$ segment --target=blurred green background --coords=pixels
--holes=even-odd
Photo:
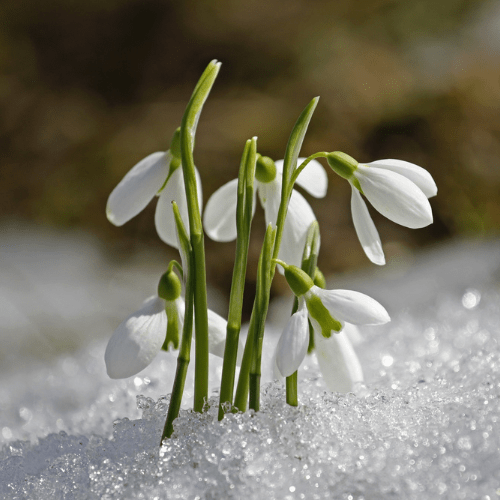
[[[96,234],[112,257],[125,261],[145,246],[174,254],[156,237],[153,220],[154,204],[120,229],[110,225],[105,216],[106,199],[115,185],[135,163],[154,151],[166,150],[199,75],[213,57],[223,62],[221,71],[198,126],[195,160],[202,176],[205,203],[212,192],[235,176],[245,140],[257,134],[260,153],[282,159],[291,126],[311,97],[322,96],[304,144],[303,154],[341,149],[363,163],[384,158],[404,159],[427,168],[435,178],[440,192],[431,202],[436,220],[432,226],[414,231],[396,225],[372,211],[388,260],[410,255],[416,248],[454,237],[499,234],[500,223],[500,2],[479,0],[380,0],[356,1],[306,0],[248,1],[56,0],[34,1],[4,0],[0,6],[0,117],[0,214],[3,220],[29,221],[39,225],[81,229]],[[363,253],[354,231],[350,214],[350,190],[346,182],[329,173],[329,192],[324,200],[309,199],[323,230],[320,265],[326,274],[371,265]],[[235,245],[207,242],[208,280],[224,293],[228,293]],[[263,232],[262,213],[258,211],[254,226],[248,275],[251,287]]]

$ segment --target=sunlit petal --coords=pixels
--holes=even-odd
[[[348,290],[323,290],[314,285],[308,293],[313,293],[319,297],[334,319],[358,325],[368,324],[383,324],[389,322],[390,318],[384,307],[374,299],[366,295],[359,292]]]
[[[358,190],[352,186],[351,209],[354,226],[359,240],[368,258],[374,263],[378,265],[385,265],[385,258],[380,238],[376,228],[370,215],[367,207]]]
[[[283,168],[284,160],[282,159],[278,160],[277,160],[274,162],[276,167],[277,173],[281,179]]]
[[[209,199],[204,210],[204,227],[207,234],[212,240],[225,242],[235,240],[237,236],[236,214],[237,210],[237,199],[238,179],[235,179],[225,184],[216,191],[213,194]]]
[[[346,334],[350,342],[353,346],[355,346],[363,342],[363,337],[358,326],[354,325],[350,323],[345,323],[344,327],[342,331],[345,335]]]
[[[264,208],[266,225],[272,223],[275,228],[281,197],[281,180],[274,179],[276,180],[266,183],[261,183],[256,181],[257,190],[262,207]]]
[[[363,381],[363,372],[358,358],[344,331],[327,338],[320,334],[315,334],[315,351],[321,372],[329,391],[345,393],[354,391],[357,384]]]
[[[125,176],[115,188],[110,195],[108,199],[106,211],[107,217],[114,225],[121,226],[139,213],[145,208],[162,186],[167,177],[171,156],[169,152],[157,152],[148,156],[134,166]]]
[[[426,196],[416,184],[400,174],[385,169],[369,167],[360,164],[355,172],[357,178],[365,195],[372,205],[383,215],[394,222],[409,228],[420,228],[431,224],[433,219],[430,205]]]
[[[391,159],[386,159],[382,160],[378,160],[367,164],[366,165],[389,170],[404,176],[418,186],[428,198],[435,196],[437,193],[437,187],[435,182],[431,175],[428,171],[421,167],[412,163],[401,160]]]
[[[328,178],[325,170],[319,161],[312,159],[301,173],[297,179],[297,184],[306,190],[308,193],[317,198],[321,198],[326,195],[328,184]],[[281,179],[284,160],[276,160],[275,164],[280,181]],[[304,158],[298,158],[297,165],[298,166],[306,159]]]
[[[313,210],[303,196],[297,191],[293,190],[292,193],[284,226],[282,239],[279,254],[279,258],[289,264],[300,267],[308,230],[312,222],[316,220]]]
[[[306,355],[309,341],[309,333],[307,309],[304,302],[297,312],[291,316],[278,342],[276,353],[276,364],[281,374],[285,377],[292,375],[299,367]]]
[[[322,198],[327,194],[328,178],[325,169],[319,161],[312,159],[298,177],[296,183],[308,192],[308,193],[317,198]],[[297,165],[299,166],[306,158],[299,158]]]
[[[208,310],[209,343],[209,351],[213,354],[222,358],[223,358],[224,354],[225,342],[227,325],[227,321],[215,312]]]
[[[115,331],[108,343],[105,353],[105,362],[109,377],[115,379],[129,377],[136,374],[149,365],[160,350],[165,340],[167,325],[167,317],[165,311],[165,301],[155,296],[147,299],[143,304],[140,310],[132,314],[121,323]]]
[[[175,220],[172,207],[172,200],[177,203],[181,217],[189,234],[189,222],[188,211],[184,180],[182,168],[178,167],[170,177],[166,185],[160,194],[157,205],[155,215],[155,224],[158,234],[163,241],[174,248],[178,248],[178,241],[176,233]],[[198,203],[201,211],[202,201],[201,179],[196,168],[195,172],[197,181],[198,197]]]

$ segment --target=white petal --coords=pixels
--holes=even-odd
[[[212,240],[225,242],[235,240],[237,236],[236,214],[237,208],[237,199],[238,179],[235,179],[225,184],[212,194],[206,205],[204,213],[204,227],[207,234]]]
[[[256,181],[255,183],[261,204],[265,211],[265,218],[266,226],[271,222],[275,228],[281,197],[281,180],[276,179],[267,183],[263,183]]]
[[[143,304],[140,310],[132,314],[121,323],[115,331],[108,343],[105,353],[105,361],[108,375],[114,379],[129,377],[136,374],[149,365],[160,350],[165,340],[167,325],[167,317],[165,311],[165,302],[157,297],[150,297]]]
[[[277,160],[274,162],[277,170],[277,174],[280,178],[281,179],[283,168],[284,160],[282,159],[278,160]]]
[[[208,312],[209,344],[209,352],[213,354],[222,358],[224,357],[224,352],[226,335],[227,325],[227,321],[219,315],[209,309]]]
[[[315,335],[315,351],[320,369],[328,389],[333,392],[338,392],[345,393],[354,391],[357,384],[363,381],[363,375],[361,366],[358,358],[344,331],[337,334],[333,334],[330,338],[325,338],[321,334]]]
[[[392,171],[402,175],[417,185],[424,193],[429,198],[435,196],[437,193],[437,187],[434,180],[429,172],[423,168],[412,163],[400,160],[390,159],[385,159],[383,160],[379,160],[366,164],[367,165]]]
[[[326,195],[328,184],[328,178],[325,170],[319,161],[315,160],[311,160],[299,176],[296,181],[298,185],[305,189],[308,193],[317,198],[321,198]],[[277,169],[277,173],[281,180],[284,160],[276,160],[275,163]],[[304,158],[298,158],[297,167],[306,159]]]
[[[121,226],[142,211],[148,204],[162,186],[167,177],[171,156],[169,152],[157,152],[148,156],[134,166],[125,176],[115,188],[110,195],[108,199],[106,211],[107,216],[110,222],[117,226]]]
[[[315,294],[319,297],[334,319],[358,325],[383,324],[389,322],[390,318],[384,307],[374,299],[366,295],[359,292],[348,290],[324,290],[314,285],[307,293]]]
[[[296,182],[300,186],[305,189],[308,193],[317,198],[322,198],[327,194],[328,178],[325,170],[320,162],[314,159],[312,159],[298,177]],[[304,158],[298,158],[298,166],[306,159]]]
[[[274,349],[273,355],[271,359],[271,363],[272,377],[275,380],[283,380],[284,377],[283,377],[278,368],[276,360],[277,358],[277,346],[278,348],[277,344]]]
[[[369,167],[360,164],[355,172],[364,194],[377,211],[394,222],[409,228],[419,228],[424,227],[432,223],[432,211],[427,198],[418,186],[405,177],[397,173],[384,169]]]
[[[316,218],[310,206],[303,196],[297,191],[293,189],[288,208],[287,216],[285,220],[279,254],[279,258],[289,264],[295,265],[300,267],[305,243],[309,226]],[[265,212],[266,225],[271,222],[275,227],[281,198],[281,182],[275,180],[268,183],[258,183],[258,191],[260,200]],[[277,267],[282,272],[281,265]]]
[[[359,240],[366,254],[370,261],[378,265],[385,265],[385,258],[380,238],[366,205],[359,192],[356,188],[352,186],[351,209],[354,226]]]
[[[177,203],[181,217],[189,235],[189,221],[186,194],[182,167],[180,166],[173,172],[166,185],[160,194],[157,205],[155,215],[155,223],[158,234],[163,241],[174,248],[178,248],[178,244],[176,232],[175,219],[173,214],[172,201]],[[198,195],[198,203],[201,210],[202,198],[201,182],[199,174],[196,168],[195,172],[197,181]]]
[[[276,364],[281,374],[285,377],[292,375],[299,367],[306,355],[309,341],[309,333],[307,309],[304,301],[298,311],[291,316],[278,342],[276,353]]]
[[[349,323],[345,323],[344,327],[341,332],[347,335],[348,339],[353,346],[359,345],[359,344],[363,342],[363,337],[358,326]]]
[[[313,210],[303,196],[297,191],[293,190],[288,209],[287,217],[286,217],[279,254],[279,258],[289,264],[300,267],[301,265],[304,248],[306,242],[308,229],[312,222],[316,220]]]
[[[198,205],[200,212],[201,215],[203,211],[203,195],[201,177],[197,168],[195,166],[195,176],[196,180],[197,188]]]

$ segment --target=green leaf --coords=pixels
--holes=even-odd
[[[190,256],[192,249],[189,237],[184,224],[181,217],[177,203],[174,200],[172,203],[175,221],[176,225],[177,235],[179,242],[179,251],[181,256],[182,262],[182,268],[184,272],[184,279],[186,279],[186,275],[189,270],[187,268],[188,264],[190,261]]]
[[[316,220],[311,223],[309,227],[304,248],[302,259],[302,263],[301,268],[312,278],[314,278],[315,271],[319,252],[320,242],[320,238],[319,225]]]
[[[209,64],[200,78],[194,90],[183,117],[181,128],[187,128],[191,137],[191,141],[194,142],[194,138],[200,115],[204,104],[209,94],[217,76],[221,65],[221,63],[214,59]],[[193,144],[191,144],[191,151],[193,147]]]
[[[296,167],[299,155],[306,132],[310,121],[317,105],[319,97],[315,97],[306,107],[301,114],[296,122],[289,138],[284,158],[283,175],[283,182],[288,191],[290,187],[289,185],[291,178]]]

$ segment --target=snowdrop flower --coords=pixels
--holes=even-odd
[[[155,214],[155,224],[159,237],[168,245],[178,248],[174,217],[172,211],[171,202],[176,201],[185,224],[189,229],[187,202],[185,193],[184,180],[180,157],[179,134],[177,130],[172,141],[171,149],[165,152],[156,152],[149,155],[134,166],[113,190],[108,199],[106,213],[109,221],[117,226],[123,225],[142,211],[156,195],[159,197]],[[198,171],[196,170],[198,193],[198,203],[201,208],[202,202],[201,180]]]
[[[293,292],[299,299],[299,308],[290,318],[279,340],[276,351],[276,364],[280,373],[285,377],[292,375],[299,367],[305,357],[309,342],[309,321],[314,330],[315,351],[319,365],[328,388],[333,391],[350,392],[356,383],[363,380],[362,370],[358,359],[346,334],[342,331],[346,323],[357,325],[373,325],[386,323],[391,320],[384,307],[369,296],[358,292],[347,290],[325,290],[315,285],[310,277],[298,267],[279,262],[285,269],[285,276]]]
[[[360,194],[364,194],[376,210],[392,221],[409,228],[421,228],[433,223],[432,209],[427,199],[437,194],[437,187],[431,175],[424,169],[409,162],[391,159],[381,160],[365,164],[361,164],[343,152],[332,152],[327,157],[328,163],[336,173],[348,180],[352,187],[351,208],[355,229],[361,244],[368,258],[375,264],[384,265],[385,259],[379,235],[369,214],[367,207]]]
[[[205,230],[209,237],[216,241],[232,241],[237,237],[236,220],[237,190],[238,179],[234,179],[221,187],[211,196],[206,205],[204,216],[204,224]],[[303,196],[294,189],[291,196],[284,228],[280,250],[280,258],[290,263],[300,265],[303,250],[309,226],[316,218],[311,208]],[[254,198],[258,192],[259,200],[265,212],[266,225],[270,222],[275,226],[281,199],[283,160],[274,161],[270,158],[258,155],[256,168]],[[303,188],[314,197],[321,198],[326,195],[328,179],[325,170],[318,161],[312,160],[297,178],[297,184]],[[298,158],[298,164],[302,162],[305,158]]]
[[[185,303],[180,294],[181,287],[178,279],[173,271],[169,277],[168,272],[162,277],[158,288],[159,296],[153,296],[146,299],[139,310],[127,317],[117,328],[108,342],[105,353],[105,360],[108,376],[113,379],[126,378],[136,374],[148,366],[160,351],[178,347],[179,334],[182,330],[184,319]],[[209,350],[213,354],[223,358],[224,352],[227,321],[214,312],[208,309],[209,343]],[[238,354],[241,358],[242,349],[238,348]]]

